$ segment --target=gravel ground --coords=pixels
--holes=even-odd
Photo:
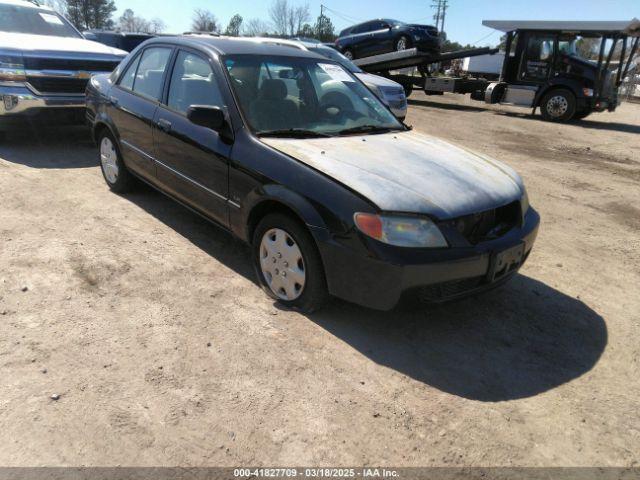
[[[523,174],[532,203],[543,216],[538,242],[526,266],[510,284],[480,297],[438,307],[402,308],[382,314],[336,300],[323,312],[309,316],[281,310],[256,287],[246,246],[149,188],[120,198],[107,190],[97,165],[97,153],[84,129],[52,131],[40,136],[28,133],[0,143],[0,376],[4,382],[0,402],[0,466],[82,465],[177,466],[291,465],[496,466],[640,466],[640,346],[640,105],[624,105],[615,113],[598,114],[573,125],[556,125],[528,117],[525,111],[488,107],[460,96],[428,97],[418,92],[412,98],[408,120],[415,128],[503,160]]]

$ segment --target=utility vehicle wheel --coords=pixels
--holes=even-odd
[[[354,60],[355,58],[355,56],[352,50],[350,49],[346,49],[341,53],[349,60]]]
[[[411,47],[411,43],[410,39],[406,36],[401,36],[397,41],[395,47],[396,51],[403,51]]]
[[[541,113],[544,119],[549,121],[564,122],[570,121],[574,116],[576,112],[576,99],[571,91],[564,89],[556,89],[547,93],[543,98],[540,105]]]
[[[117,193],[124,193],[131,190],[134,184],[135,179],[123,163],[121,155],[116,143],[109,131],[105,129],[99,134],[98,142],[100,153],[100,164],[104,179],[111,190]]]
[[[314,241],[307,229],[299,222],[284,214],[274,213],[263,218],[256,227],[253,238],[253,255],[254,265],[260,284],[267,294],[285,306],[307,313],[311,313],[319,308],[329,299],[322,262]]]

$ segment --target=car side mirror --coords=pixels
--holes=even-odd
[[[187,111],[187,117],[193,124],[207,128],[217,132],[226,141],[233,141],[233,134],[227,121],[224,111],[219,107],[213,106],[191,105]]]

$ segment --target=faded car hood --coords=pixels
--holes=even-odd
[[[296,139],[262,138],[263,142],[331,177],[366,197],[384,211],[431,214],[440,219],[447,219],[491,209],[520,199],[523,192],[522,181],[516,172],[509,167],[495,160],[476,154],[430,136],[412,132],[387,133],[389,134],[312,139]]]
[[[7,32],[0,32],[0,48],[16,49],[26,53],[38,51],[53,52],[88,53],[93,54],[112,55],[123,57],[127,55],[127,52],[92,41],[81,38],[61,37],[45,35],[38,35]]]

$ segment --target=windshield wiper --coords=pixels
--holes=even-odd
[[[338,131],[338,135],[343,135],[363,133],[386,133],[396,129],[391,128],[372,125],[364,125],[345,129]]]
[[[281,129],[260,131],[255,134],[261,137],[272,137],[295,138],[321,138],[330,137],[331,135],[310,130],[295,128],[289,129]]]

